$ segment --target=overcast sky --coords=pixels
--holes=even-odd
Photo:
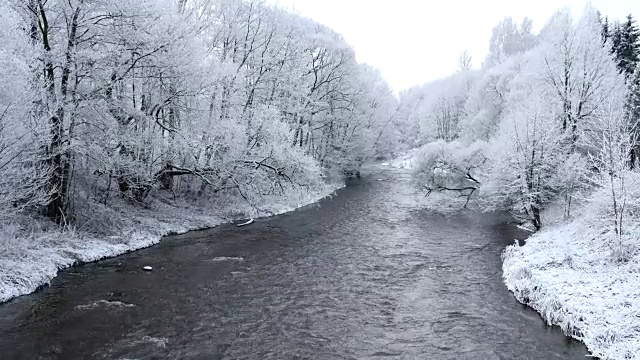
[[[294,7],[296,12],[329,26],[343,35],[354,48],[359,62],[365,62],[379,69],[395,91],[446,76],[456,70],[458,55],[465,49],[472,54],[474,67],[478,67],[487,54],[492,28],[507,15],[519,22],[526,16],[532,19],[536,32],[555,11],[565,6],[571,8],[577,17],[589,1],[583,0],[372,0],[276,0],[281,6]],[[630,13],[640,19],[640,0],[592,0],[592,4],[604,14],[613,19],[621,19]]]

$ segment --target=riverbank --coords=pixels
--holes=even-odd
[[[234,204],[227,199],[222,208],[219,204],[195,204],[174,199],[168,194],[159,194],[142,207],[134,206],[123,201],[100,209],[94,208],[95,216],[87,217],[75,227],[62,230],[44,219],[38,220],[31,218],[14,219],[10,222],[0,225],[0,233],[4,234],[0,246],[0,304],[21,295],[29,294],[46,285],[63,269],[75,265],[104,259],[151,246],[160,242],[163,236],[210,228],[243,217],[265,217],[285,213],[318,201],[332,194],[344,185],[336,183],[329,184],[313,192],[301,191],[297,194],[289,193],[285,199],[271,199],[268,205],[258,210],[239,200]]]
[[[605,189],[593,195],[592,199],[574,210],[574,220],[564,220],[564,204],[552,204],[543,214],[544,229],[526,240],[526,245],[516,244],[507,247],[503,255],[503,278],[507,287],[520,302],[537,310],[549,325],[557,325],[568,335],[584,343],[594,357],[605,359],[640,359],[640,249],[637,244],[640,231],[640,221],[635,210],[626,210],[631,213],[625,217],[625,235],[621,242],[613,231],[608,194]],[[461,209],[460,198],[436,192],[436,197],[424,202],[423,207],[447,213]],[[388,164],[393,167],[414,170],[418,163],[419,153],[413,149]],[[632,209],[634,204],[628,203],[627,208]]]
[[[349,186],[327,201],[288,214],[261,221],[239,231],[235,226],[221,226],[214,229],[165,239],[161,243],[143,251],[62,272],[49,288],[0,307],[0,334],[0,358],[36,358],[40,357],[121,359],[128,358],[229,358],[233,359],[294,358],[326,359],[347,358],[449,359],[456,358],[519,359],[526,353],[540,359],[585,359],[586,347],[568,339],[557,329],[547,329],[536,315],[524,310],[504,288],[501,274],[502,262],[500,256],[505,244],[523,233],[504,222],[505,216],[467,212],[449,216],[424,210],[417,200],[423,198],[413,185],[408,171],[368,165],[361,178],[350,181]],[[153,266],[153,272],[142,271],[145,265]]]
[[[580,217],[568,223],[550,226],[529,238],[524,246],[515,244],[507,248],[503,257],[503,275],[505,283],[519,301],[538,311],[548,324],[560,326],[567,335],[584,342],[593,356],[603,359],[640,359],[640,253],[635,245],[637,238],[627,237],[620,248],[614,233],[604,232],[599,220]],[[630,233],[637,233],[634,228]]]

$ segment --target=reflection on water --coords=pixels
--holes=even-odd
[[[566,338],[556,328],[547,328],[536,313],[517,303],[502,284],[500,255],[505,246],[524,236],[502,216],[467,213],[445,216],[421,210],[416,202],[420,195],[411,188],[407,174],[399,170],[373,169],[334,197],[295,212],[260,221],[245,227],[227,226],[168,238],[155,247],[65,271],[49,288],[0,306],[0,358],[53,359],[97,358],[102,359],[433,359],[583,359],[587,350],[580,344]],[[153,266],[153,271],[143,271],[142,266]]]

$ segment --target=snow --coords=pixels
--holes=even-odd
[[[561,202],[549,204],[543,215],[544,230],[533,234],[522,247],[518,240],[506,249],[503,256],[503,278],[507,287],[519,301],[537,310],[549,325],[557,325],[568,335],[584,343],[593,356],[604,359],[640,359],[640,247],[636,246],[640,228],[639,212],[632,201],[627,201],[627,206],[633,214],[625,216],[627,235],[621,246],[612,230],[610,215],[609,193],[604,188],[599,195],[607,195],[602,199],[595,198],[587,202],[577,201],[572,212],[575,220],[564,220],[565,205]],[[428,197],[417,200],[424,209],[444,214],[460,212],[463,205],[460,198],[444,193],[432,193]],[[415,171],[419,154],[412,150],[390,163],[395,167]],[[531,224],[525,223],[517,227],[532,232]],[[480,209],[472,200],[469,205],[474,210]],[[637,194],[631,192],[628,197],[637,198]]]
[[[141,340],[137,343],[148,343],[156,346],[161,348],[165,348],[168,342],[168,338],[160,338],[148,336],[145,336],[141,338]]]
[[[412,170],[420,150],[420,148],[416,148],[408,151],[390,162],[390,166],[395,168]]]
[[[245,222],[238,224],[236,225],[239,227],[240,227],[252,224],[255,220],[254,219],[250,219]]]
[[[230,222],[235,214],[236,218],[242,216],[261,217],[282,214],[318,201],[332,194],[344,184],[334,183],[312,192],[302,192],[294,196],[290,194],[287,198],[271,199],[269,205],[259,211],[241,203],[234,204],[233,213],[213,210],[222,208],[210,203],[206,208],[180,203],[172,203],[166,199],[158,198],[154,200],[144,208],[124,204],[119,208],[91,209],[91,219],[81,219],[84,224],[95,222],[84,227],[92,227],[93,231],[88,231],[83,228],[60,230],[43,219],[36,221],[30,217],[21,221],[28,226],[17,223],[0,224],[0,234],[4,234],[0,246],[0,303],[5,302],[15,297],[34,292],[40,287],[48,284],[57,275],[59,270],[75,265],[104,259],[151,246],[160,242],[163,236],[173,234],[181,234],[189,231],[215,227],[220,224]],[[106,214],[98,214],[103,210]]]
[[[517,228],[528,232],[535,232],[535,229],[533,229],[527,226],[521,225],[517,225]]]
[[[244,261],[244,258],[242,257],[231,257],[223,256],[221,257],[215,257],[210,260],[211,262],[230,261]]]
[[[79,305],[75,308],[82,311],[87,310],[92,310],[100,307],[117,308],[132,308],[137,306],[134,304],[126,303],[118,301],[99,300],[85,305]]]
[[[585,343],[592,355],[604,359],[640,359],[640,251],[628,243],[625,261],[621,261],[611,236],[598,222],[583,216],[575,221],[549,227],[529,238],[524,246],[512,245],[504,252],[503,275],[506,285],[519,301],[537,310],[548,323],[560,326],[566,334]]]

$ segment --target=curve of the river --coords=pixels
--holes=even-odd
[[[501,281],[501,254],[505,246],[524,236],[503,216],[463,213],[446,216],[421,209],[408,175],[400,170],[376,167],[331,198],[291,213],[257,221],[252,225],[240,228],[228,224],[211,230],[170,237],[154,247],[64,271],[48,288],[0,306],[0,359],[430,359],[583,359],[587,352],[582,345],[565,337],[557,328],[547,327],[536,313],[515,301]],[[149,273],[141,269],[147,265],[154,267]]]

